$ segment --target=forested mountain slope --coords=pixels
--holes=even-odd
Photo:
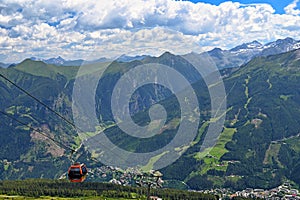
[[[103,110],[99,105],[105,101],[116,81],[122,74],[139,65],[152,62],[170,65],[174,68],[181,71],[193,86],[201,105],[200,112],[202,113],[199,128],[199,133],[193,142],[176,162],[162,169],[164,179],[187,183],[189,188],[196,189],[215,187],[229,187],[237,189],[249,187],[269,188],[280,184],[283,180],[289,179],[300,185],[300,177],[298,172],[300,167],[300,140],[298,136],[300,132],[300,50],[294,50],[286,53],[255,58],[237,70],[227,71],[224,80],[227,96],[227,104],[226,123],[217,143],[204,158],[200,155],[199,151],[210,120],[209,110],[210,106],[208,88],[200,77],[196,75],[189,63],[180,57],[167,53],[157,58],[147,58],[143,60],[128,62],[113,62],[103,79],[106,84],[98,86],[96,99],[98,104],[97,111],[100,122],[105,124],[108,120],[111,126],[106,132],[110,139],[123,148],[135,151],[150,151],[168,143],[176,133],[178,126],[179,104],[169,90],[152,85],[143,88],[136,92],[136,100],[140,103],[133,102],[130,106],[135,122],[142,125],[149,122],[148,109],[153,104],[158,102],[167,107],[169,111],[166,127],[160,135],[155,136],[147,141],[139,140],[132,140],[121,132],[113,123],[108,104]],[[3,141],[0,145],[0,168],[0,178],[5,179],[13,179],[35,177],[57,178],[64,173],[70,163],[68,159],[70,152],[49,139],[9,118],[2,114],[0,124],[0,134]],[[0,70],[2,74],[69,120],[73,119],[71,107],[73,86],[77,71],[79,67],[49,65],[39,61],[26,60],[18,65]],[[75,148],[80,146],[80,139],[72,126],[31,98],[3,79],[0,79],[0,109],[15,118],[46,133],[51,137]],[[89,161],[90,156],[82,148],[78,155],[80,161]],[[154,148],[153,144],[159,145]]]

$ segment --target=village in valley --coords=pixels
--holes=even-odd
[[[241,191],[234,191],[226,188],[222,188],[206,190],[194,191],[196,190],[189,190],[191,191],[215,195],[222,199],[232,199],[238,197],[256,199],[270,199],[274,200],[285,199],[300,199],[300,192],[293,183],[287,181],[279,186],[271,189],[247,188]],[[98,168],[93,169],[90,174],[91,178],[96,177],[100,177],[104,180],[106,180],[114,184],[126,186],[136,184],[136,178],[141,175],[141,171],[135,168],[130,168],[126,170],[121,170],[120,168],[116,168],[111,166],[103,166]],[[162,187],[163,189],[163,181],[161,177],[159,181]],[[149,175],[151,176],[151,172]]]

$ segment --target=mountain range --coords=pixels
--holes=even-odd
[[[279,39],[273,42],[268,43],[264,45],[257,41],[256,40],[249,43],[244,43],[233,48],[228,50],[223,50],[219,48],[215,48],[209,51],[202,53],[203,54],[211,56],[216,65],[219,69],[227,68],[231,68],[238,67],[245,63],[249,61],[253,58],[259,56],[264,56],[273,55],[290,51],[296,49],[300,49],[300,41],[295,40],[288,37],[284,39]],[[80,66],[83,64],[89,64],[101,62],[109,62],[113,61],[112,58],[107,58],[103,57],[92,61],[80,59],[76,60],[66,60],[60,56],[56,57],[57,58],[42,59],[34,57],[28,58],[35,61],[41,61],[47,64],[52,64],[58,66]],[[142,60],[146,58],[151,56],[144,55],[130,56],[124,54],[115,60],[121,62],[129,62],[137,60]],[[0,67],[5,68],[12,64],[0,62]]]
[[[229,50],[223,50],[219,48],[216,48],[212,50],[207,52],[215,62],[219,69],[238,67],[246,63],[255,57],[261,56],[265,56],[274,55],[290,51],[296,49],[300,49],[300,41],[297,41],[291,38],[287,38],[283,39],[280,39],[273,42],[268,43],[264,45],[256,41],[251,42],[240,45]]]
[[[169,143],[176,134],[180,123],[180,105],[177,99],[168,89],[152,84],[139,88],[132,97],[129,105],[130,113],[135,123],[143,126],[150,123],[149,110],[152,105],[158,103],[164,106],[167,112],[167,119],[161,133],[145,140],[136,140],[132,136],[124,135],[112,117],[110,101],[114,87],[123,74],[142,64],[155,63],[169,66],[182,74],[191,84],[201,105],[199,109],[201,114],[198,134],[192,143],[177,150],[181,157],[172,164],[161,169],[165,180],[165,186],[199,190],[201,189],[225,187],[233,189],[254,188],[272,188],[287,180],[300,186],[300,151],[299,147],[300,139],[300,101],[299,83],[300,79],[300,55],[299,42],[289,38],[263,45],[256,41],[238,46],[229,50],[216,49],[196,56],[200,57],[208,54],[216,64],[222,74],[227,96],[227,107],[225,124],[216,144],[204,158],[199,151],[210,123],[212,123],[210,95],[208,89],[216,86],[206,84],[189,63],[180,56],[165,53],[158,57],[141,56],[136,59],[126,59],[113,62],[105,71],[95,93],[96,111],[99,122],[105,128],[105,133],[114,143],[123,148],[135,152],[151,151]],[[12,118],[3,115],[0,124],[0,135],[2,139],[0,146],[0,179],[49,178],[58,178],[64,174],[70,163],[70,152],[48,138],[53,138],[66,145],[77,148],[82,145],[76,129],[27,95],[0,77],[0,109]],[[79,66],[65,66],[62,58],[58,57],[56,61],[41,61],[34,59],[27,59],[20,63],[7,68],[0,68],[0,73],[70,121],[74,119],[72,111],[72,95],[75,79]],[[87,163],[93,173],[103,165],[99,162],[95,163],[91,157],[91,153],[82,147],[75,156],[77,161]],[[88,63],[99,71],[105,67],[102,62]],[[88,180],[103,180],[104,174],[97,176],[91,176]],[[35,128],[35,131],[19,123],[11,118],[16,119]],[[42,136],[37,130],[43,131],[48,137]],[[154,165],[160,158],[153,158],[155,162],[149,165]],[[92,78],[95,72],[91,71]]]

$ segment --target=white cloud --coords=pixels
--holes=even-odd
[[[291,37],[299,40],[300,30],[300,11],[296,10],[297,0],[285,8],[286,14],[281,15],[275,14],[275,10],[268,4],[251,4],[247,5],[228,1],[217,6],[200,2],[196,4],[188,1],[158,0],[114,0],[110,1],[100,0],[17,0],[3,0],[0,7],[0,57],[2,62],[11,62],[33,56],[50,57],[63,56],[68,59],[100,57],[104,56],[109,57],[124,54],[142,54],[149,53],[157,55],[165,51],[170,51],[179,54],[193,51],[197,52],[214,47],[229,48],[245,42],[256,40],[266,42],[280,38]],[[93,53],[96,48],[100,55]]]
[[[297,2],[298,4],[299,0],[294,0],[291,4],[285,7],[284,9],[286,13],[286,14],[291,15],[298,15],[300,14],[300,10],[299,9],[295,9],[297,8]]]

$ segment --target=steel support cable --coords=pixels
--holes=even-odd
[[[59,113],[54,110],[47,105],[31,94],[21,87],[2,74],[0,72],[0,77],[7,81],[26,94],[45,107],[49,110],[54,113],[59,117],[64,120],[74,128],[76,129],[74,130],[78,130],[84,133],[84,131],[77,127],[75,124],[64,117]],[[62,147],[66,147],[65,149],[71,150],[71,154],[76,153],[79,148],[78,149],[74,149],[65,145],[62,143],[48,136],[45,136],[55,142],[57,143],[55,144],[62,144],[61,148]],[[126,161],[124,158],[117,154],[115,154],[116,156],[125,161]],[[2,111],[1,112],[1,113],[11,118],[13,118],[10,116],[6,113]],[[22,124],[26,126],[29,126],[16,119],[15,120]],[[32,126],[31,129],[35,130]],[[90,159],[94,160],[96,159],[92,158]],[[105,146],[103,143],[101,144],[104,146]],[[99,140],[98,142],[100,143]],[[43,134],[45,134],[44,132]],[[81,145],[80,146],[81,148]]]
[[[73,152],[76,151],[72,148],[68,146],[63,143],[58,141],[53,138],[52,138],[45,133],[36,128],[33,127],[21,121],[16,118],[5,112],[0,110],[0,114],[1,113],[11,119],[29,128],[30,129],[39,133],[45,137],[46,137],[52,141],[66,150],[71,150],[69,151]]]
[[[74,127],[74,128],[79,130],[82,131],[77,127],[76,127],[74,123],[73,123],[69,120],[67,119],[59,113],[54,110],[44,103],[34,96],[32,95],[24,89],[19,86],[15,83],[6,77],[2,74],[0,72],[0,77],[1,77],[17,88],[23,92],[27,95],[29,96],[42,105],[52,112],[54,113],[59,117],[64,120],[69,124]]]

